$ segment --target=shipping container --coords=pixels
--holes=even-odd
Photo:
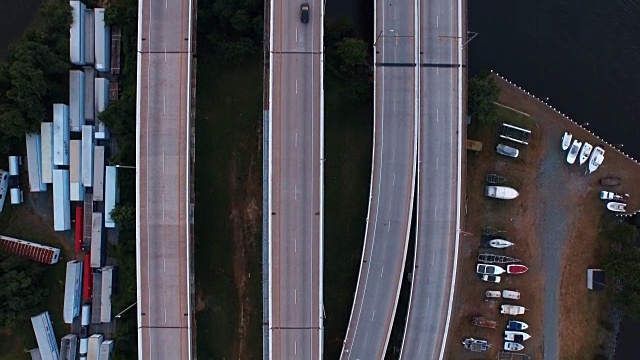
[[[94,147],[93,126],[89,125],[84,125],[82,128],[82,176],[82,185],[85,187],[92,187],[93,183]]]
[[[90,261],[91,257],[90,252],[86,252],[84,257],[83,264],[83,303],[87,304],[91,302],[92,292],[92,269],[90,265]],[[81,324],[84,325],[88,325],[88,321],[87,324]],[[85,316],[83,312],[83,318]]]
[[[70,193],[69,170],[61,169],[55,169],[53,172],[53,203],[54,231],[65,231],[70,230],[71,226],[70,215]]]
[[[75,209],[75,220],[74,249],[77,254],[82,251],[82,245],[84,228],[83,223],[84,209],[82,205],[78,204]]]
[[[95,97],[94,93],[95,89],[95,69],[89,66],[83,67],[84,77],[84,112],[85,120],[94,121],[95,117],[95,104],[94,106]]]
[[[95,139],[109,139],[109,134],[108,130],[104,124],[98,120],[99,115],[106,107],[109,103],[109,80],[104,78],[96,78],[95,81],[94,95],[95,115],[96,120],[95,123]]]
[[[9,181],[9,175],[8,171],[7,171],[0,169],[0,213],[2,212],[5,200],[7,196]]]
[[[98,72],[107,72],[111,70],[110,65],[110,41],[111,35],[110,28],[105,23],[105,8],[94,8],[95,40],[95,67]]]
[[[90,65],[94,64],[95,55],[94,52],[95,47],[94,40],[94,28],[95,24],[94,19],[94,13],[92,9],[85,9],[85,31],[84,38],[85,42],[84,47],[85,54],[84,55],[85,59],[85,64]]]
[[[53,160],[53,124],[50,122],[41,122],[41,147],[40,156],[39,160],[41,164],[41,182],[45,184],[51,184],[53,180],[52,178]],[[46,191],[46,185],[44,185],[44,191]],[[30,161],[27,159],[28,163]],[[26,156],[29,158],[29,155]]]
[[[7,253],[22,257],[39,263],[51,265],[58,262],[60,254],[60,249],[36,243],[10,237],[6,236],[0,235],[0,249]]]
[[[111,300],[113,284],[114,268],[113,266],[109,266],[102,268],[101,298],[101,314],[100,319],[102,323],[107,323],[111,322],[112,311],[111,310]]]
[[[117,168],[114,166],[106,166],[105,193],[105,198],[104,202],[105,204],[104,213],[105,215],[104,220],[106,228],[115,228],[116,224],[111,217],[111,213],[115,206],[118,201],[119,195],[117,177]]]
[[[53,104],[53,164],[58,166],[69,165],[69,141],[70,137],[69,128],[69,106],[65,104]]]
[[[63,318],[65,323],[69,324],[73,323],[73,321],[80,313],[81,296],[83,272],[82,270],[83,264],[81,261],[76,260],[67,262],[64,299]]]
[[[77,357],[78,335],[74,334],[68,334],[61,339],[60,360],[75,360]]]
[[[94,146],[94,164],[93,187],[93,201],[103,201],[104,197],[104,184],[105,162],[105,151],[104,146]]]
[[[35,192],[46,191],[46,186],[43,181],[41,170],[41,139],[39,134],[35,133],[30,133],[25,136],[26,140],[27,160],[27,166],[28,170],[30,191]]]
[[[43,360],[59,360],[59,351],[57,341],[54,332],[49,313],[46,311],[30,318],[31,320],[40,353]]]
[[[98,268],[102,266],[103,248],[103,237],[102,233],[103,221],[103,214],[95,211],[92,215],[92,227],[91,250],[91,268]]]
[[[89,337],[88,342],[87,360],[99,360],[100,351],[100,347],[102,343],[104,338],[102,334],[94,334]]]
[[[81,140],[70,140],[70,171],[69,169],[70,176],[70,201],[83,201],[85,189],[82,183],[82,144]]]
[[[102,274],[99,269],[93,273],[93,287],[91,315],[91,324],[100,324],[101,314],[101,304],[102,278]]]
[[[84,99],[85,82],[84,73],[79,70],[69,70],[69,111],[70,131],[75,132],[81,132],[81,127],[85,122],[84,110],[85,106]]]
[[[71,0],[70,3],[72,10],[72,23],[70,29],[70,62],[76,65],[85,65],[85,48],[84,50],[85,42],[85,16],[86,6],[80,1]]]
[[[112,340],[106,340],[102,342],[100,350],[100,360],[110,360],[110,357],[112,352],[114,348],[114,341]]]

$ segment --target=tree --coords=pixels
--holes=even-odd
[[[346,75],[356,73],[359,67],[367,65],[368,50],[366,42],[356,38],[345,37],[342,41],[336,43],[336,53],[340,62],[340,71]]]
[[[0,292],[0,326],[11,326],[16,324],[27,317],[27,313],[39,305],[44,299],[47,294],[39,285],[44,268],[41,265],[29,262],[23,259],[10,256],[3,252],[0,256]]]
[[[469,113],[474,121],[476,120],[482,123],[492,123],[497,121],[496,107],[494,103],[497,101],[500,93],[499,89],[492,77],[488,73],[473,77],[469,82]]]
[[[34,67],[31,63],[15,61],[8,70],[11,78],[11,88],[7,91],[6,96],[16,104],[18,109],[24,114],[28,129],[35,130],[43,119],[45,111],[42,101],[43,96],[46,94],[46,81],[43,72],[38,68]]]
[[[120,231],[128,231],[134,229],[136,221],[135,216],[136,214],[134,206],[129,205],[117,204],[113,209],[110,214],[111,217],[119,227]]]
[[[614,223],[606,226],[602,232],[602,236],[609,241],[606,254],[603,263],[607,277],[611,279],[610,283],[614,292],[614,301],[624,314],[636,319],[640,319],[640,249],[635,244],[637,236],[637,231],[635,227],[631,225],[623,223]]]

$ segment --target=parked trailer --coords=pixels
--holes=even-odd
[[[107,166],[106,169],[105,194],[104,221],[106,228],[115,228],[115,223],[111,217],[111,212],[114,208],[118,200],[117,172],[117,168],[113,166]]]
[[[70,230],[70,195],[69,170],[59,169],[55,169],[53,172],[53,187],[54,231],[65,231]]]
[[[72,23],[70,29],[70,62],[76,65],[85,65],[85,48],[84,50],[85,42],[85,14],[86,6],[81,1],[71,0],[70,3],[72,10]]]
[[[500,128],[500,137],[509,140],[516,142],[521,144],[528,145],[528,141],[531,131],[527,129],[522,128],[505,123],[503,123]]]
[[[49,122],[41,122],[41,146],[40,159],[39,159],[41,167],[41,182],[45,184],[51,184],[53,181],[52,168],[53,170],[53,123]],[[46,185],[43,185],[43,191],[46,191]],[[29,162],[29,153],[27,156],[27,162]]]
[[[59,360],[59,351],[57,342],[49,313],[46,311],[30,318],[34,331],[41,357],[42,360]]]
[[[100,321],[103,323],[107,323],[111,322],[112,311],[111,304],[111,299],[113,287],[114,266],[108,266],[103,268],[102,269],[101,298],[101,310]]]
[[[84,194],[85,190],[82,181],[82,147],[81,140],[71,140],[70,145],[70,201],[82,201],[84,198]]]
[[[114,341],[112,340],[106,340],[102,342],[100,349],[100,355],[99,359],[102,360],[109,360],[112,352],[114,348]]]
[[[69,165],[69,141],[70,137],[69,128],[69,106],[64,104],[53,104],[53,164],[59,166]]]
[[[84,107],[85,109],[84,96],[84,90],[85,84],[84,73],[79,70],[70,70],[69,75],[69,106],[70,112],[69,116],[70,120],[70,131],[75,132],[81,132],[81,127],[85,122]]]
[[[111,70],[110,63],[110,38],[111,36],[110,27],[105,24],[105,8],[94,8],[95,34],[95,67],[98,72],[107,72]]]
[[[95,70],[91,67],[87,66],[83,67],[84,77],[84,106],[85,120],[91,121],[95,121],[95,97],[94,93],[95,89]]]
[[[91,262],[90,264],[92,268],[98,268],[102,266],[103,261],[102,257],[103,251],[103,238],[102,233],[103,219],[103,214],[95,211],[92,215],[92,227],[91,250]]]
[[[92,9],[85,9],[84,15],[85,17],[85,28],[84,41],[85,39],[84,48],[85,64],[89,65],[94,64],[95,56],[95,49],[94,28],[95,24],[94,19],[94,13]]]
[[[75,334],[68,334],[61,339],[60,360],[75,360],[77,351],[78,341],[78,336]]]
[[[95,101],[95,114],[96,120],[99,114],[105,109],[109,102],[109,80],[104,78],[95,78],[95,87],[94,91]],[[105,124],[97,120],[95,124],[95,139],[109,139],[109,132]]]
[[[105,164],[105,151],[104,146],[94,146],[94,164],[93,187],[93,201],[104,201],[104,186]]]
[[[63,316],[64,322],[68,324],[74,323],[72,322],[80,313],[81,295],[83,272],[83,262],[76,260],[67,262],[65,284]]]
[[[46,186],[42,179],[41,166],[41,139],[39,134],[35,133],[26,134],[27,166],[28,170],[30,191],[35,192],[46,191]]]
[[[81,163],[82,163],[81,169],[82,185],[85,187],[92,187],[93,183],[94,149],[93,130],[93,126],[89,125],[84,125],[82,128],[82,159]]]
[[[83,302],[86,303],[91,302],[92,294],[92,270],[90,260],[91,255],[88,251],[85,255],[83,263]],[[91,315],[90,314],[90,308],[89,312],[87,316]],[[83,320],[85,315],[83,312]],[[89,320],[87,320],[87,326]]]
[[[88,345],[87,358],[90,360],[97,360],[99,359],[100,351],[100,347],[104,339],[103,335],[101,334],[94,334],[89,337],[88,341]]]
[[[76,253],[82,252],[83,231],[83,216],[84,210],[82,205],[78,204],[75,210],[75,224],[74,245],[75,245],[74,249]]]
[[[102,274],[99,269],[93,273],[93,282],[92,297],[91,320],[91,324],[101,324],[101,302],[102,280]]]

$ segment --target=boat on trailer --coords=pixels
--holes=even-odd
[[[604,159],[604,156],[605,150],[598,146],[596,146],[593,150],[590,157],[588,166],[587,173],[591,173],[595,171],[602,163]]]
[[[562,150],[565,151],[568,149],[571,144],[572,136],[572,134],[568,132],[565,132],[562,138]]]
[[[505,341],[504,346],[504,350],[513,351],[520,351],[524,349],[524,347],[522,344],[510,341]]]
[[[585,141],[580,151],[579,160],[579,165],[582,165],[588,160],[593,148],[593,146],[587,142]]]
[[[517,263],[521,261],[522,260],[511,257],[506,256],[487,253],[480,253],[478,256],[477,260],[481,262],[490,263],[499,263],[503,264],[512,263]]]
[[[528,267],[524,266],[526,265],[518,264],[509,264],[511,265],[507,265],[507,273],[510,274],[522,274],[528,271]]]
[[[515,290],[503,290],[502,293],[502,297],[508,299],[518,300],[520,299],[520,295],[519,291]]]
[[[494,248],[499,248],[501,249],[513,246],[515,244],[511,242],[504,239],[493,239],[489,241],[489,245]]]
[[[482,352],[486,351],[491,347],[490,343],[486,340],[481,339],[477,339],[470,337],[464,339],[462,343],[465,349],[469,350],[473,352]]]
[[[497,323],[496,321],[487,319],[483,317],[474,317],[472,323],[475,326],[485,328],[489,328],[493,329],[497,327]]]

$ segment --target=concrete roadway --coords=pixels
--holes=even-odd
[[[371,360],[384,358],[395,314],[406,255],[411,217],[415,181],[417,142],[417,66],[415,12],[414,3],[401,0],[376,0],[376,65],[375,69],[376,83],[375,88],[374,145],[370,199],[364,248],[353,308],[340,359]]]
[[[141,0],[139,6],[138,83],[137,110],[137,216],[138,346],[138,359],[190,359],[194,357],[191,348],[191,328],[188,245],[189,217],[188,179],[189,103],[189,78],[190,0],[159,1]]]
[[[417,198],[416,254],[410,305],[400,359],[440,359],[444,343],[451,285],[457,229],[456,220],[457,207],[458,139],[458,119],[459,112],[458,101],[458,49],[461,44],[456,38],[458,30],[458,8],[456,1],[428,0],[420,5],[420,49],[421,53],[420,88],[420,119],[419,162]]]
[[[322,181],[322,139],[323,113],[321,73],[323,69],[322,56],[322,0],[307,1],[310,5],[310,22],[303,25],[300,20],[300,6],[304,1],[272,0],[270,72],[270,187],[269,196],[270,218],[270,300],[269,359],[321,359],[323,343],[322,300]]]

